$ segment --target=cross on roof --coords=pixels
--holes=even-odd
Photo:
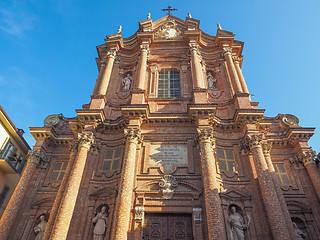
[[[171,11],[175,11],[179,9],[172,8],[170,5],[166,8],[161,10],[162,11],[168,11],[167,15],[171,15]]]

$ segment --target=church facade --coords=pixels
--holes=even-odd
[[[315,129],[300,127],[298,118],[289,114],[280,114],[275,117],[266,117],[256,102],[251,101],[249,92],[241,70],[243,42],[235,40],[235,35],[218,27],[216,36],[211,36],[200,30],[198,21],[189,15],[185,20],[169,15],[155,21],[150,18],[140,22],[138,31],[129,38],[122,38],[121,30],[105,39],[105,43],[97,47],[99,74],[89,104],[83,105],[74,118],[66,118],[62,115],[51,115],[46,118],[44,127],[31,127],[31,133],[37,141],[33,150],[29,152],[27,166],[0,222],[0,239],[89,239],[101,239],[123,240],[127,239],[162,240],[197,240],[320,239],[320,171],[315,160],[315,154],[307,143]]]

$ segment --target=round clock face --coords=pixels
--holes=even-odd
[[[176,32],[176,30],[172,28],[168,28],[166,29],[165,29],[164,33],[167,38],[173,38],[175,36]]]

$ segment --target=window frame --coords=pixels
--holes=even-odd
[[[290,185],[291,183],[288,172],[286,168],[284,163],[273,163],[274,171],[275,169],[275,174],[278,180],[281,185]],[[288,182],[285,182],[284,183],[282,175],[283,177],[285,174],[286,178],[287,176]],[[282,165],[284,170],[285,170],[285,172],[281,172],[279,166],[280,165]]]
[[[216,152],[217,160],[217,164],[219,168],[220,172],[226,172],[224,171],[233,172],[237,172],[236,165],[235,157],[234,152],[232,149],[229,149],[217,148]],[[227,151],[230,151],[232,153],[233,159],[231,159],[227,158]],[[225,163],[226,169],[223,169],[222,170],[220,162],[223,161]],[[219,150],[223,151],[224,157],[225,158],[220,158],[219,155]],[[229,164],[230,163],[232,163],[232,169],[230,169]]]
[[[103,159],[102,166],[101,168],[103,172],[114,171],[115,171],[119,170],[121,162],[120,163],[122,156],[122,148],[120,147],[116,147],[112,148],[107,148],[105,151],[104,157]],[[112,158],[107,158],[107,154],[109,150],[110,153],[110,151],[114,152],[112,154]],[[105,166],[109,161],[110,163],[110,168],[105,167]],[[116,161],[118,161],[116,168],[113,167]],[[117,157],[115,157],[115,155],[117,151],[119,151]]]
[[[156,97],[159,99],[177,99],[182,97],[181,73],[180,69],[175,67],[167,68],[162,68],[158,71],[157,78],[157,84]],[[162,79],[162,72],[164,71],[163,77],[167,75],[167,79]],[[178,94],[177,95],[173,92],[178,90]],[[174,76],[179,76],[176,80]],[[164,87],[159,87],[162,83]],[[163,93],[159,94],[159,91],[163,91]],[[175,74],[171,75],[171,73],[172,72]],[[177,84],[177,86],[174,85]]]
[[[54,165],[53,164],[53,168],[50,175],[50,179],[49,180],[54,182],[58,182],[62,181],[66,171],[68,165],[68,161],[56,161]],[[55,168],[58,163],[62,163],[60,168],[61,169],[57,170]],[[53,174],[55,173],[58,172],[58,174],[56,178],[54,179],[52,179]],[[63,172],[63,175],[61,179],[59,180],[60,177]],[[65,169],[62,168],[65,166]]]

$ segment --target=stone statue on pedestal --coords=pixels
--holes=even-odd
[[[229,221],[231,228],[231,240],[244,240],[244,229],[245,231],[248,227],[248,225],[244,223],[243,217],[238,213],[237,214],[236,207],[234,206],[232,206],[230,210],[231,212],[229,216]]]
[[[101,209],[101,210],[92,220],[92,221],[95,225],[93,233],[93,240],[103,240],[107,225],[107,223],[108,215],[107,210],[105,206],[104,205]]]
[[[216,87],[217,80],[212,76],[212,75],[209,71],[207,74],[207,76],[208,88],[211,89],[217,88]]]
[[[122,91],[129,91],[130,89],[131,84],[132,80],[132,78],[130,74],[128,73],[126,77],[122,79]]]
[[[47,223],[46,219],[45,221],[45,217],[46,216],[42,215],[40,217],[40,222],[34,229],[35,234],[36,232],[36,238],[33,240],[42,240],[45,230]]]

